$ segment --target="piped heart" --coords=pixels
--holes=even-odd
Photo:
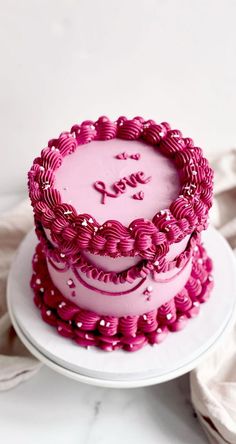
[[[134,198],[132,199],[139,200],[143,200],[144,198],[144,193],[145,192],[141,191],[137,193],[132,196]]]
[[[116,158],[120,160],[125,160],[129,157],[127,153],[125,152],[121,153],[120,153],[116,155]]]
[[[140,158],[140,154],[138,153],[134,154],[133,154],[129,157],[135,160],[139,160]]]

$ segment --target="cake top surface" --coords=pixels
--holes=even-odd
[[[135,219],[143,218],[151,219],[156,212],[169,207],[172,201],[177,198],[180,190],[179,176],[174,163],[159,152],[153,146],[149,146],[141,141],[126,141],[118,139],[106,141],[93,141],[88,144],[82,145],[73,153],[65,158],[62,165],[55,174],[55,187],[60,193],[63,202],[70,203],[80,213],[93,214],[101,225],[108,219],[118,220],[124,225],[128,225]]]
[[[29,192],[35,215],[36,227],[40,226],[50,230],[53,241],[58,245],[62,254],[75,254],[79,251],[86,250],[97,254],[108,255],[113,257],[138,255],[151,260],[166,254],[171,243],[178,242],[195,231],[200,231],[206,227],[209,209],[212,203],[213,173],[200,148],[194,146],[192,139],[183,137],[179,130],[172,130],[167,123],[158,124],[152,120],[146,121],[140,117],[129,120],[122,116],[113,122],[106,117],[101,117],[96,122],[86,121],[79,125],[74,125],[69,132],[62,133],[59,138],[50,140],[47,147],[42,150],[40,157],[36,158],[28,175]]]

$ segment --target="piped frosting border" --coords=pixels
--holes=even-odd
[[[179,130],[172,130],[167,122],[159,124],[152,120],[145,121],[142,117],[136,117],[130,120],[123,116],[113,122],[103,115],[95,122],[88,120],[72,127],[70,131],[62,133],[59,138],[50,140],[47,147],[42,150],[41,156],[36,158],[28,174],[28,180],[29,194],[34,211],[36,224],[40,224],[45,228],[50,230],[52,240],[59,246],[62,254],[71,255],[83,250],[87,250],[94,254],[108,255],[112,257],[139,255],[144,258],[153,261],[165,255],[169,249],[169,245],[179,241],[194,231],[199,232],[207,227],[208,211],[212,204],[213,172],[207,161],[203,156],[201,148],[195,147],[192,139],[183,137]],[[180,195],[173,201],[168,209],[164,209],[156,213],[151,220],[145,219],[136,219],[127,227],[116,220],[108,220],[101,226],[94,216],[87,214],[78,214],[75,208],[71,205],[63,202],[60,193],[54,186],[55,178],[55,172],[61,165],[64,157],[74,152],[78,146],[89,143],[94,140],[110,140],[116,138],[131,140],[141,140],[156,147],[164,155],[173,161],[179,173],[181,188]]]

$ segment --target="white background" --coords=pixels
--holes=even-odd
[[[130,117],[140,115],[160,121],[166,120],[195,140],[196,144],[203,147],[210,158],[235,146],[236,72],[236,1],[232,0],[69,0],[0,0],[0,107],[0,202],[7,206],[26,191],[26,174],[34,158],[50,139],[83,119],[94,119],[104,114],[114,118],[121,114]],[[88,387],[66,379],[44,368],[36,377],[16,389],[1,395],[0,412],[1,436],[10,443],[69,443],[115,444],[121,440],[132,442],[196,444],[206,442],[192,414],[186,389],[182,390],[181,381],[185,383],[185,378],[151,388],[121,391]]]
[[[97,0],[1,0],[0,38],[1,50],[0,88],[1,102],[0,130],[1,170],[1,190],[8,193],[25,190],[26,174],[33,159],[49,140],[81,120],[92,119],[105,114],[113,118],[121,114],[130,117],[141,115],[161,121],[165,120],[182,129],[185,135],[190,136],[212,156],[235,145],[236,73],[236,0]]]

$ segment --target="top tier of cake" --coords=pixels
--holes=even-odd
[[[35,215],[37,229],[44,229],[52,241],[58,248],[58,254],[72,256],[82,251],[113,257],[130,256],[138,255],[149,260],[153,260],[167,253],[171,244],[177,243],[196,231],[200,231],[206,227],[209,209],[212,203],[212,191],[213,173],[200,148],[194,146],[192,139],[183,137],[180,131],[171,129],[167,123],[157,124],[152,120],[146,121],[139,117],[129,120],[121,116],[115,123],[102,116],[97,122],[87,121],[73,127],[70,132],[63,133],[56,139],[51,140],[35,161],[29,173],[29,191]]]

